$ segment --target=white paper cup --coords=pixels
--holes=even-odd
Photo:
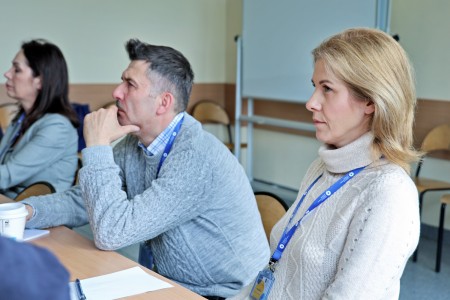
[[[29,214],[24,204],[20,203],[6,203],[4,204],[0,204],[0,235],[12,238],[18,240],[22,240],[24,232],[26,220],[26,216]]]

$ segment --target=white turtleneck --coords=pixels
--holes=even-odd
[[[270,241],[271,249],[273,253],[295,207],[308,186],[322,173],[324,174],[308,194],[293,220],[298,220],[314,200],[324,191],[349,171],[367,165],[365,169],[341,188],[325,202],[304,219],[286,248],[276,268],[274,284],[268,300],[289,299],[399,299],[400,279],[406,263],[418,243],[420,225],[417,190],[409,176],[402,168],[383,159],[373,159],[371,148],[373,135],[369,132],[355,141],[339,149],[332,149],[323,145],[319,150],[319,158],[311,165],[301,184],[298,197],[287,213],[273,228]],[[249,286],[233,299],[246,299],[251,286]]]

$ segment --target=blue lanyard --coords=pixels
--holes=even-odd
[[[307,189],[301,198],[294,210],[279,242],[276,249],[271,257],[269,265],[272,271],[274,270],[273,267],[275,263],[279,261],[282,255],[284,250],[297,229],[301,223],[304,217],[311,213],[314,209],[323,203],[332,195],[344,185],[352,178],[365,168],[365,166],[353,170],[349,172],[335,183],[318,197],[310,206],[299,220],[288,230],[288,228],[302,203],[310,190],[317,182],[321,178],[323,174],[317,177]]]
[[[184,119],[184,114],[183,116],[177,124],[174,129],[165,148],[159,163],[156,175],[156,178],[158,178],[159,172],[164,162],[172,148],[174,141],[180,129]]]
[[[22,123],[25,117],[25,113],[22,113],[17,121],[15,125],[16,127],[16,131],[13,137],[5,144],[5,148],[1,150],[0,156],[1,160],[3,160],[3,156],[8,149],[13,146],[20,134],[21,130]]]

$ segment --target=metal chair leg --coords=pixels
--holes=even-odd
[[[425,193],[423,192],[421,193],[419,193],[419,214],[420,218],[422,214],[422,206],[423,198]],[[415,262],[417,261],[418,253],[418,249],[419,245],[418,245],[412,256],[412,261]]]
[[[444,228],[444,221],[445,217],[446,203],[442,203],[441,205],[440,216],[438,234],[437,248],[436,261],[435,272],[440,272],[441,259],[442,253],[443,238]]]

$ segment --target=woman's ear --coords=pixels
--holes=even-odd
[[[34,80],[34,85],[37,90],[40,91],[42,87],[42,83],[41,76],[36,76],[38,77],[34,77],[33,82]]]
[[[373,114],[375,110],[375,106],[373,102],[373,101],[370,100],[366,103],[365,112],[367,115]]]

